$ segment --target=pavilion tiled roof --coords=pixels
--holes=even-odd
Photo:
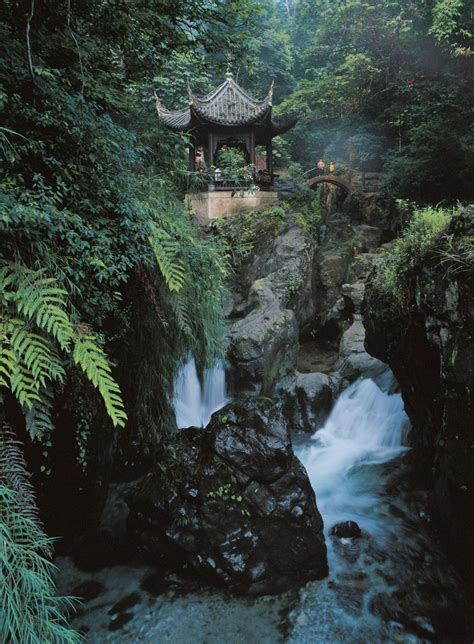
[[[245,92],[234,80],[229,73],[226,79],[219,87],[203,97],[199,97],[190,92],[189,97],[189,107],[184,109],[171,111],[164,108],[156,96],[156,106],[159,118],[164,124],[172,129],[182,131],[190,128],[194,120],[226,126],[239,126],[248,125],[259,122],[271,111],[273,90],[273,82],[267,95],[263,101],[258,101]]]

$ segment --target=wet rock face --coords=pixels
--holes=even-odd
[[[398,316],[390,315],[371,298],[371,289],[369,283],[364,309],[364,322],[367,334],[366,345],[369,352],[389,364],[400,385],[407,411],[413,426],[410,436],[419,470],[432,487],[435,513],[450,555],[463,575],[474,582],[474,561],[472,554],[474,547],[474,425],[472,421],[474,414],[474,345],[473,302],[474,278],[471,270],[450,270],[440,262],[440,255],[435,250],[410,274],[410,293],[408,305]],[[474,208],[470,207],[459,216],[454,217],[447,232],[454,245],[460,240],[469,241],[474,233]]]
[[[130,514],[129,528],[140,549],[153,561],[186,565],[208,580],[236,591],[255,595],[279,592],[311,579],[320,579],[327,575],[326,548],[322,531],[323,525],[306,471],[293,453],[289,434],[280,412],[254,400],[243,400],[232,403],[215,416],[208,430],[185,429],[178,449],[183,460],[173,481],[150,473],[129,497]]]
[[[238,281],[236,303],[230,314],[231,324],[229,335],[230,344],[228,353],[234,376],[234,389],[239,392],[270,395],[277,381],[288,373],[296,363],[298,347],[298,320],[310,318],[314,313],[314,303],[310,295],[312,264],[314,252],[314,243],[302,229],[290,224],[278,237],[266,239],[266,243],[260,245],[248,266],[244,267]]]
[[[341,538],[356,538],[361,536],[361,531],[359,526],[356,522],[352,521],[346,521],[334,525],[330,530],[330,534],[336,537]]]
[[[365,336],[365,330],[360,315],[355,315],[352,325],[346,330],[342,336],[339,348],[339,357],[336,363],[335,367],[341,378],[345,379],[352,382],[361,376],[372,377],[376,376],[383,372],[386,367],[384,363],[370,355],[366,352],[364,344]]]
[[[336,347],[342,335],[352,323],[354,313],[358,313],[363,297],[364,280],[374,261],[374,252],[387,234],[376,221],[372,226],[362,212],[356,218],[349,212],[341,212],[338,202],[341,195],[338,189],[328,190],[325,214],[316,239],[292,222],[276,236],[269,235],[259,241],[247,263],[241,267],[233,285],[234,302],[229,313],[230,328],[228,357],[232,368],[234,392],[272,396],[279,382],[296,369],[300,338],[332,341]],[[360,355],[355,361],[361,363]],[[357,366],[353,373],[360,371]]]
[[[307,373],[296,372],[294,376],[280,383],[278,394],[283,402],[284,414],[292,434],[300,432],[313,433],[315,429],[323,425],[329,414],[333,401],[334,382],[326,374],[317,372]]]

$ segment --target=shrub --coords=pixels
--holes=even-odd
[[[238,270],[244,260],[250,257],[256,245],[268,234],[276,236],[280,233],[288,221],[289,211],[289,204],[283,204],[274,206],[264,211],[253,211],[241,213],[236,217],[226,220],[216,220],[213,224],[213,230],[220,235],[226,246],[228,255],[234,270]]]
[[[377,299],[383,300],[384,306],[388,306],[389,310],[399,310],[405,306],[408,298],[408,290],[407,281],[408,275],[424,258],[429,250],[433,248],[435,242],[451,220],[452,211],[442,208],[435,208],[429,207],[415,210],[409,224],[402,237],[395,241],[391,250],[384,258],[372,282],[373,295]]]
[[[247,164],[244,154],[240,149],[227,146],[223,146],[217,154],[216,162],[222,173],[224,181],[231,182],[237,185],[247,185],[251,183],[252,179],[252,166]]]

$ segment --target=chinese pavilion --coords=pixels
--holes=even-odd
[[[234,80],[232,74],[228,71],[225,82],[204,97],[195,96],[189,89],[189,106],[180,110],[167,110],[155,95],[156,107],[160,121],[171,129],[190,133],[192,144],[189,151],[189,164],[192,171],[196,170],[196,162],[203,163],[209,168],[215,165],[215,160],[220,149],[225,146],[234,147],[242,150],[248,163],[257,166],[253,181],[263,188],[271,187],[273,180],[272,138],[289,130],[295,123],[297,119],[273,119],[272,114],[273,82],[264,101],[258,101],[247,94]],[[266,153],[264,162],[256,156],[256,146],[264,146]]]

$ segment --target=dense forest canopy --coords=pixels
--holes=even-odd
[[[170,415],[170,398],[176,365],[192,350],[201,368],[223,353],[224,307],[229,258],[219,239],[198,237],[182,201],[184,190],[199,188],[200,176],[187,171],[186,137],[162,129],[154,111],[154,90],[168,108],[186,105],[188,82],[196,92],[206,92],[221,81],[229,64],[240,85],[261,97],[275,80],[275,113],[300,117],[296,127],[276,143],[276,160],[296,176],[313,166],[319,157],[335,159],[338,169],[383,170],[386,195],[424,202],[452,202],[472,197],[474,158],[472,37],[474,26],[472,8],[467,0],[204,0],[85,0],[5,0],[0,33],[0,150],[2,158],[0,185],[0,229],[2,237],[0,268],[2,424],[6,429],[1,441],[18,455],[0,462],[0,499],[3,514],[9,509],[9,535],[27,530],[20,520],[25,499],[12,482],[24,466],[15,439],[37,441],[26,452],[38,489],[48,489],[48,477],[54,476],[55,448],[70,454],[57,468],[69,467],[94,479],[101,467],[100,436],[128,424],[124,460],[134,461],[128,450],[149,454],[162,448]],[[35,641],[55,641],[66,636],[52,593],[47,570],[40,568],[41,585],[25,580],[25,592],[41,596],[43,610],[15,627],[15,607],[0,627],[0,640],[13,631],[18,641],[29,641],[29,632],[40,633]],[[28,547],[49,552],[49,543],[32,531]],[[97,403],[96,388],[106,406]]]

